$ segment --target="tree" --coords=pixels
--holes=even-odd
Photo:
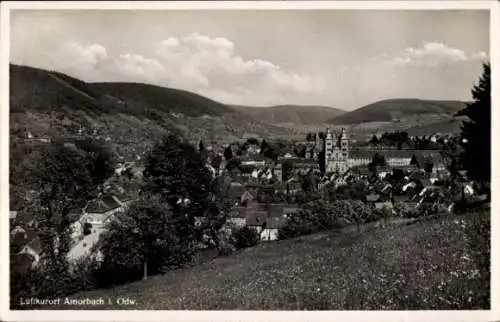
[[[380,154],[377,153],[376,152],[372,158],[372,163],[376,166],[384,166],[386,165],[386,161],[384,156]]]
[[[233,158],[233,153],[231,147],[232,146],[227,146],[224,151],[224,157],[226,161],[228,161]]]
[[[470,178],[481,183],[486,183],[490,182],[491,172],[491,133],[491,98],[490,63],[483,63],[483,73],[478,82],[472,89],[473,102],[467,103],[464,109],[457,114],[467,116],[469,119],[462,123],[461,132],[462,140],[461,144],[464,148],[464,152],[462,156],[462,162]]]
[[[200,140],[198,147],[199,147],[198,150],[200,154],[203,154],[205,150],[205,148],[202,140]]]
[[[321,173],[325,173],[326,171],[325,163],[326,157],[325,151],[323,150],[318,153],[318,159],[320,171]]]
[[[263,154],[270,148],[269,144],[264,140],[262,140],[260,150],[261,152],[259,153]]]
[[[379,144],[380,142],[376,135],[373,135],[370,141],[369,142],[370,144],[375,146]]]
[[[182,266],[189,257],[189,250],[185,249],[182,244],[183,237],[179,224],[169,206],[163,202],[161,195],[143,195],[139,200],[131,204],[126,212],[117,215],[117,220],[110,222],[108,229],[108,233],[101,246],[101,252],[103,256],[100,273],[102,279],[108,278],[110,283],[118,284],[137,279],[142,275],[143,280],[149,275],[158,273],[168,268]]]
[[[89,139],[80,140],[75,142],[76,147],[85,152],[87,161],[87,168],[93,179],[95,184],[98,185],[102,183],[114,173],[116,166],[116,156],[112,153],[110,149],[104,142],[88,138]]]
[[[282,164],[282,181],[286,181],[291,177],[293,169],[293,165],[292,161],[288,160],[284,160]]]
[[[236,230],[233,234],[234,241],[233,242],[236,248],[241,249],[254,246],[258,244],[260,240],[260,237],[257,231],[257,230],[247,227],[243,227],[241,228]]]
[[[68,265],[66,258],[71,246],[71,224],[70,211],[75,208],[83,208],[88,201],[95,196],[97,186],[104,180],[103,172],[91,173],[95,168],[89,166],[93,157],[73,147],[69,147],[59,143],[54,143],[47,145],[41,146],[39,150],[30,155],[30,165],[24,172],[30,188],[36,191],[36,196],[24,210],[33,213],[38,225],[39,236],[42,248],[42,262],[46,264],[48,276],[55,277],[68,271]]]
[[[249,138],[248,138],[246,142],[247,143],[250,145],[253,145],[258,146],[259,142],[260,141],[256,138],[253,137]]]
[[[214,156],[211,160],[211,164],[215,169],[219,169],[220,166],[222,162],[222,157],[218,154]]]
[[[83,235],[89,235],[91,233],[92,225],[90,223],[86,222],[85,222],[83,226]]]
[[[227,245],[223,244],[229,239],[224,235],[223,230],[229,216],[233,202],[228,194],[231,180],[226,177],[217,177],[212,183],[211,194],[211,198],[202,217],[198,218],[199,220],[197,227],[198,240],[199,240],[209,247],[215,247],[221,253],[225,250]]]
[[[375,153],[372,158],[372,160],[368,165],[369,170],[371,173],[375,173],[378,167],[381,166],[385,166],[386,164],[386,162],[384,156],[377,153]]]
[[[304,158],[306,153],[306,147],[302,145],[298,145],[300,146],[295,147],[293,153],[294,151],[295,155],[301,158]]]
[[[146,158],[145,167],[143,172],[145,184],[144,191],[155,194],[159,193],[172,208],[175,213],[187,211],[191,217],[200,215],[206,205],[209,194],[211,178],[211,173],[205,165],[200,155],[193,146],[174,135],[169,135],[153,148]]]
[[[224,198],[214,193],[212,177],[195,148],[188,143],[182,141],[176,136],[169,136],[157,145],[147,157],[144,173],[145,185],[144,192],[159,195],[170,207],[177,232],[182,238],[182,243],[186,249],[192,249],[193,243],[202,242],[207,235],[212,240],[208,241],[218,247],[218,240],[217,235],[224,223],[228,212]]]

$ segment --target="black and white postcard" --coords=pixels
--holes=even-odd
[[[499,320],[498,220],[494,212],[499,172],[495,165],[495,115],[491,106],[499,103],[499,3],[494,1],[372,1],[126,2],[11,2],[2,3],[1,113],[2,320],[9,321],[257,321],[364,320],[387,321],[490,321]]]

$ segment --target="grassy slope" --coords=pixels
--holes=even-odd
[[[332,118],[345,113],[345,111],[335,108],[323,106],[312,106],[290,105],[278,105],[280,106],[264,107],[238,106],[230,106],[240,112],[248,115],[260,120],[264,120],[269,123],[274,124],[280,124],[289,123],[301,125],[316,124],[320,124]]]
[[[333,118],[329,122],[333,124],[356,124],[368,122],[386,122],[395,119],[400,119],[416,115],[435,114],[435,115],[446,114],[452,115],[463,108],[463,102],[457,101],[437,101],[413,99],[392,99],[390,100],[385,100],[373,103],[360,108],[353,111]]]
[[[352,309],[474,309],[489,307],[489,262],[483,258],[489,258],[489,236],[480,235],[478,231],[489,232],[489,216],[484,213],[465,216],[441,218],[423,222],[377,229],[369,228],[361,234],[353,230],[341,233],[333,232],[313,235],[291,240],[265,243],[223,258],[219,258],[196,267],[174,271],[142,281],[107,290],[97,290],[76,295],[74,298],[127,296],[137,301],[138,305],[120,309],[207,309],[269,309],[273,310]],[[105,306],[109,309],[119,309],[115,306]],[[72,309],[66,305],[60,309]]]
[[[443,133],[457,134],[461,132],[461,126],[464,118],[454,118],[450,118],[446,120],[420,125],[414,126],[406,129],[410,136],[416,136],[429,135],[436,132]]]

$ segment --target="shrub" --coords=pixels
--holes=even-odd
[[[286,239],[318,232],[334,228],[339,228],[351,224],[359,224],[368,222],[378,219],[377,215],[371,208],[361,201],[357,200],[336,200],[332,202],[326,202],[319,200],[320,201],[309,202],[302,207],[301,211],[288,219],[284,227],[279,232],[278,239]]]
[[[225,240],[221,242],[220,243],[218,247],[218,252],[219,256],[228,256],[233,253],[236,249],[236,247],[232,244]]]
[[[247,227],[242,227],[234,232],[233,235],[233,243],[236,248],[239,249],[245,248],[257,245],[259,243],[260,239],[258,232],[254,229]]]
[[[92,289],[99,287],[96,278],[99,264],[95,259],[90,257],[82,259],[72,263],[69,270],[49,262],[40,262],[36,267],[27,266],[20,262],[14,257],[11,263],[10,278],[11,309],[32,309],[32,306],[21,306],[20,301],[22,298],[35,297],[41,298],[46,297],[58,297],[67,296],[75,293]]]
[[[86,222],[85,222],[83,226],[83,235],[85,236],[91,234],[92,230],[92,225],[90,223]]]
[[[396,203],[394,207],[395,212],[398,217],[407,218],[416,218],[420,216],[420,212],[414,207],[410,207],[408,204],[403,202],[404,203]]]

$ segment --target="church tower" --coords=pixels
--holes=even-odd
[[[332,172],[332,165],[334,158],[334,148],[336,139],[330,129],[327,129],[325,135],[325,167],[324,167],[326,172]]]
[[[347,133],[347,131],[343,128],[342,127],[341,132],[339,138],[339,145],[340,149],[339,156],[339,169],[341,173],[345,173],[349,168],[349,139]]]
[[[349,168],[349,139],[346,130],[342,129],[338,136],[334,135],[328,128],[325,139],[325,168],[327,173],[337,172],[340,173],[345,173]]]

